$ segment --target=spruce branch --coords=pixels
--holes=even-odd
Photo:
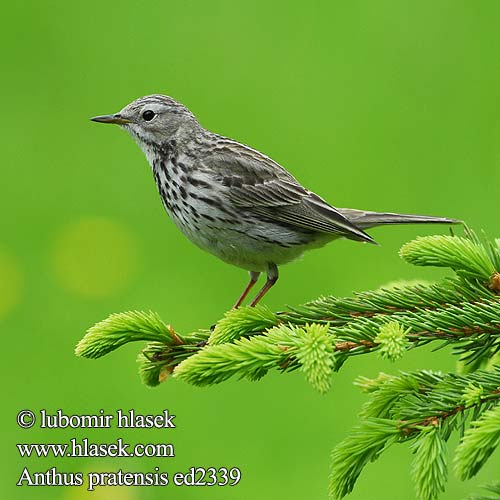
[[[375,459],[390,445],[411,443],[410,449],[414,454],[412,473],[418,499],[434,500],[444,488],[447,477],[447,442],[454,431],[463,436],[454,457],[455,470],[460,479],[472,477],[485,463],[499,443],[500,437],[499,409],[500,405],[500,368],[490,371],[480,370],[468,375],[446,374],[421,370],[393,376],[382,375],[373,380],[359,379],[357,384],[370,395],[360,414],[361,423],[353,428],[349,434],[333,451],[330,484],[330,498],[340,499],[350,492],[363,467]],[[386,437],[376,442],[373,429],[385,429]],[[365,458],[356,453],[356,449],[361,449],[366,442],[369,456]]]
[[[365,465],[377,458],[383,450],[397,442],[399,435],[399,429],[392,420],[378,418],[364,420],[359,426],[354,427],[348,437],[333,450],[331,458],[331,468],[329,494],[331,498],[342,498],[352,491],[356,481]]]
[[[468,479],[474,476],[480,469],[500,443],[500,404],[497,403],[494,407],[482,413],[481,417],[471,423],[469,428],[465,432],[459,445],[457,448],[455,458],[455,469],[457,476],[461,479]],[[500,388],[498,388],[498,395],[500,400]]]
[[[260,333],[278,324],[279,322],[276,315],[264,306],[257,306],[259,307],[234,309],[225,313],[224,317],[216,324],[209,341],[210,345],[215,345],[233,341],[241,337]]]
[[[144,340],[152,340],[168,344],[172,343],[177,336],[172,328],[165,324],[161,319],[157,313],[151,312],[130,311],[132,312],[116,313],[111,315],[106,319],[98,323],[89,329],[86,335],[76,346],[75,351],[75,355],[91,358],[97,358],[105,355],[123,345],[130,342]],[[180,339],[178,343],[183,343]]]
[[[494,264],[491,259],[486,247],[474,238],[467,238],[457,236],[453,237],[438,235],[435,236],[419,237],[403,246],[400,251],[400,256],[409,263],[422,266],[427,266],[448,267],[456,271],[458,275],[467,278],[483,280],[488,281],[495,270]]]
[[[333,372],[338,371],[352,356],[376,354],[391,361],[404,356],[407,351],[432,343],[438,348],[451,347],[449,352],[459,359],[457,373],[443,373],[421,370],[393,375],[381,374],[375,379],[359,378],[354,383],[368,395],[359,415],[359,423],[332,453],[332,471],[329,490],[331,499],[340,499],[352,490],[363,468],[394,444],[408,445],[414,455],[411,473],[419,500],[435,500],[444,489],[448,473],[447,460],[448,440],[456,433],[460,440],[453,457],[453,470],[461,480],[469,479],[478,472],[500,443],[500,240],[483,241],[469,229],[464,236],[434,236],[419,238],[404,245],[400,252],[401,258],[414,265],[448,267],[453,274],[435,283],[403,283],[342,298],[328,295],[276,313],[264,307],[245,307],[227,312],[212,330],[204,329],[181,335],[152,312],[132,312],[116,314],[90,328],[74,350],[79,357],[98,358],[129,342],[148,341],[138,358],[140,376],[147,386],[156,386],[171,376],[198,386],[220,383],[232,377],[258,380],[273,369],[283,373],[298,370],[317,391],[325,393],[331,385]]]
[[[468,500],[500,500],[500,481],[497,481],[491,484],[481,487],[488,492],[488,495],[482,495],[478,496],[474,495],[469,497]]]
[[[447,475],[446,448],[446,442],[437,424],[423,427],[418,437],[412,444],[410,448],[414,453],[414,459],[412,465],[412,476],[415,483],[417,498],[433,500],[437,498],[439,493],[444,492]]]

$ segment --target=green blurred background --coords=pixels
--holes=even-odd
[[[498,238],[498,188],[500,180],[499,2],[433,1],[270,2],[196,1],[107,2],[91,0],[84,2],[8,2],[2,7],[2,135],[0,273],[0,327],[4,338],[1,498],[79,499],[88,496],[82,488],[18,488],[14,486],[25,464],[34,473],[56,465],[59,471],[104,470],[152,471],[155,467],[172,472],[193,466],[240,466],[244,477],[234,488],[110,488],[94,491],[95,499],[277,499],[326,498],[330,449],[348,432],[364,399],[351,384],[355,376],[411,368],[454,369],[449,351],[412,353],[394,365],[371,356],[353,359],[336,375],[330,394],[320,397],[299,374],[271,374],[258,383],[234,380],[203,390],[172,380],[151,391],[140,384],[134,361],[139,345],[130,345],[97,362],[75,358],[72,349],[88,327],[111,313],[139,308],[157,311],[181,333],[214,323],[233,302],[246,282],[247,274],[200,251],[183,237],[164,213],[147,162],[134,142],[122,131],[89,122],[89,116],[116,112],[133,99],[149,93],[166,93],[186,104],[208,128],[256,147],[286,166],[301,181],[337,206],[453,216]],[[274,310],[328,293],[344,295],[403,278],[438,279],[439,271],[409,267],[396,256],[401,244],[417,235],[445,232],[446,228],[413,226],[373,230],[380,248],[344,240],[307,254],[303,260],[283,268],[279,285],[264,300]],[[133,408],[140,413],[157,413],[166,408],[177,415],[175,430],[20,430],[15,424],[15,414],[24,408],[83,413]],[[120,436],[132,442],[174,442],[176,459],[20,459],[14,442],[64,442],[74,437],[110,443]],[[363,472],[351,499],[390,499],[415,498],[408,472],[411,459],[408,447],[395,447]],[[498,452],[474,481],[464,484],[451,477],[444,499],[458,499],[499,474]]]

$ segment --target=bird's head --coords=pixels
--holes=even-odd
[[[92,117],[91,120],[95,122],[117,124],[121,126],[129,132],[141,146],[155,144],[160,144],[179,132],[189,131],[200,126],[195,117],[184,105],[165,95],[149,95],[133,101],[116,114]]]

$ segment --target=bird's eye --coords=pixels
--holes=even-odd
[[[147,110],[143,112],[142,117],[145,121],[150,121],[155,117],[155,113],[151,110]]]

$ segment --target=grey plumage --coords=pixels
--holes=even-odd
[[[191,241],[229,263],[250,270],[250,282],[235,306],[240,305],[261,271],[267,271],[268,281],[250,305],[255,305],[278,278],[277,266],[295,259],[308,249],[322,246],[335,238],[343,237],[354,240],[375,243],[365,230],[378,225],[408,223],[456,223],[455,219],[334,208],[319,196],[303,187],[289,172],[269,157],[243,144],[204,129],[195,117],[186,107],[169,97],[154,94],[134,101],[117,114],[92,118],[94,121],[119,124],[133,136],[149,160],[163,204],[174,222]]]
[[[381,225],[400,224],[431,223],[441,223],[450,224],[457,223],[457,220],[443,217],[427,216],[405,214],[377,212],[361,210],[341,208],[336,209],[354,224],[361,229],[367,229]]]

